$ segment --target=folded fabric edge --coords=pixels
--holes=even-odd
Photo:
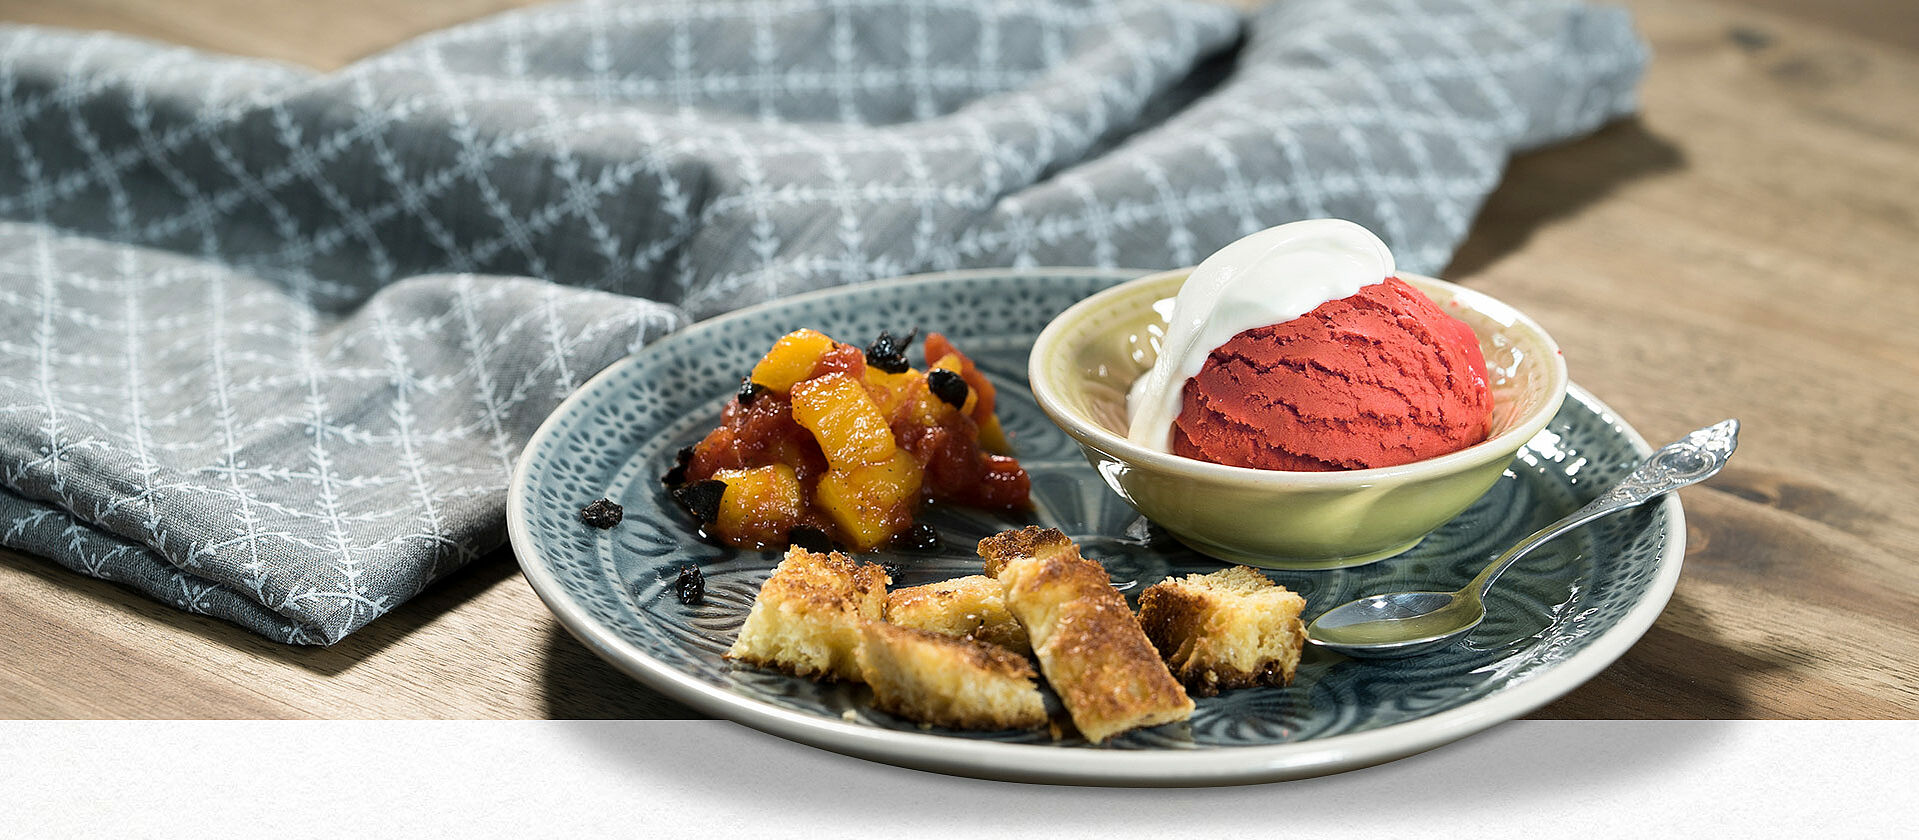
[[[148,597],[181,610],[224,620],[286,644],[329,645],[345,635],[330,637],[320,629],[294,621],[229,588],[180,570],[146,546],[106,534],[80,521],[61,508],[25,499],[0,487],[0,546],[30,554],[84,575],[131,587]]]

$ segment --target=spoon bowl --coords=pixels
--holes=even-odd
[[[1704,480],[1719,471],[1736,446],[1738,422],[1730,419],[1696,431],[1654,453],[1611,489],[1580,509],[1526,537],[1498,557],[1468,584],[1455,592],[1410,591],[1369,596],[1332,608],[1314,620],[1307,628],[1308,640],[1324,648],[1355,657],[1400,657],[1437,650],[1451,645],[1485,620],[1484,597],[1495,579],[1519,559],[1535,548],[1597,518],[1641,504],[1660,495]]]
[[[1469,592],[1403,592],[1372,596],[1347,603],[1320,616],[1309,628],[1309,637],[1322,646],[1345,650],[1365,650],[1376,656],[1390,655],[1403,656],[1447,646],[1480,623],[1486,615],[1483,603]]]

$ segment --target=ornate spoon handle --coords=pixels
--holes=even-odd
[[[1738,421],[1729,419],[1690,433],[1680,440],[1662,447],[1619,482],[1588,504],[1522,540],[1497,558],[1469,583],[1466,590],[1483,597],[1500,574],[1533,548],[1585,523],[1614,512],[1639,505],[1657,496],[1706,479],[1721,469],[1737,445]]]

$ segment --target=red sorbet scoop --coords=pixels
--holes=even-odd
[[[1182,412],[1173,425],[1172,446],[1174,454],[1224,464],[1275,470],[1322,471],[1392,466],[1446,454],[1485,440],[1493,405],[1484,358],[1472,329],[1394,276],[1343,299],[1331,301],[1292,321],[1243,331],[1212,352],[1199,373],[1184,384]]]

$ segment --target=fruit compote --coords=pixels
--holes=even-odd
[[[912,336],[902,340],[883,332],[867,349],[838,342],[817,331],[802,328],[779,339],[752,370],[713,431],[681,455],[681,462],[664,480],[710,538],[747,548],[775,548],[794,543],[822,549],[828,541],[860,552],[877,548],[907,532],[925,500],[1008,511],[1028,508],[1029,477],[1013,457],[994,411],[995,389],[972,362],[939,333],[929,334],[924,344],[927,367],[912,369],[904,354]]]

